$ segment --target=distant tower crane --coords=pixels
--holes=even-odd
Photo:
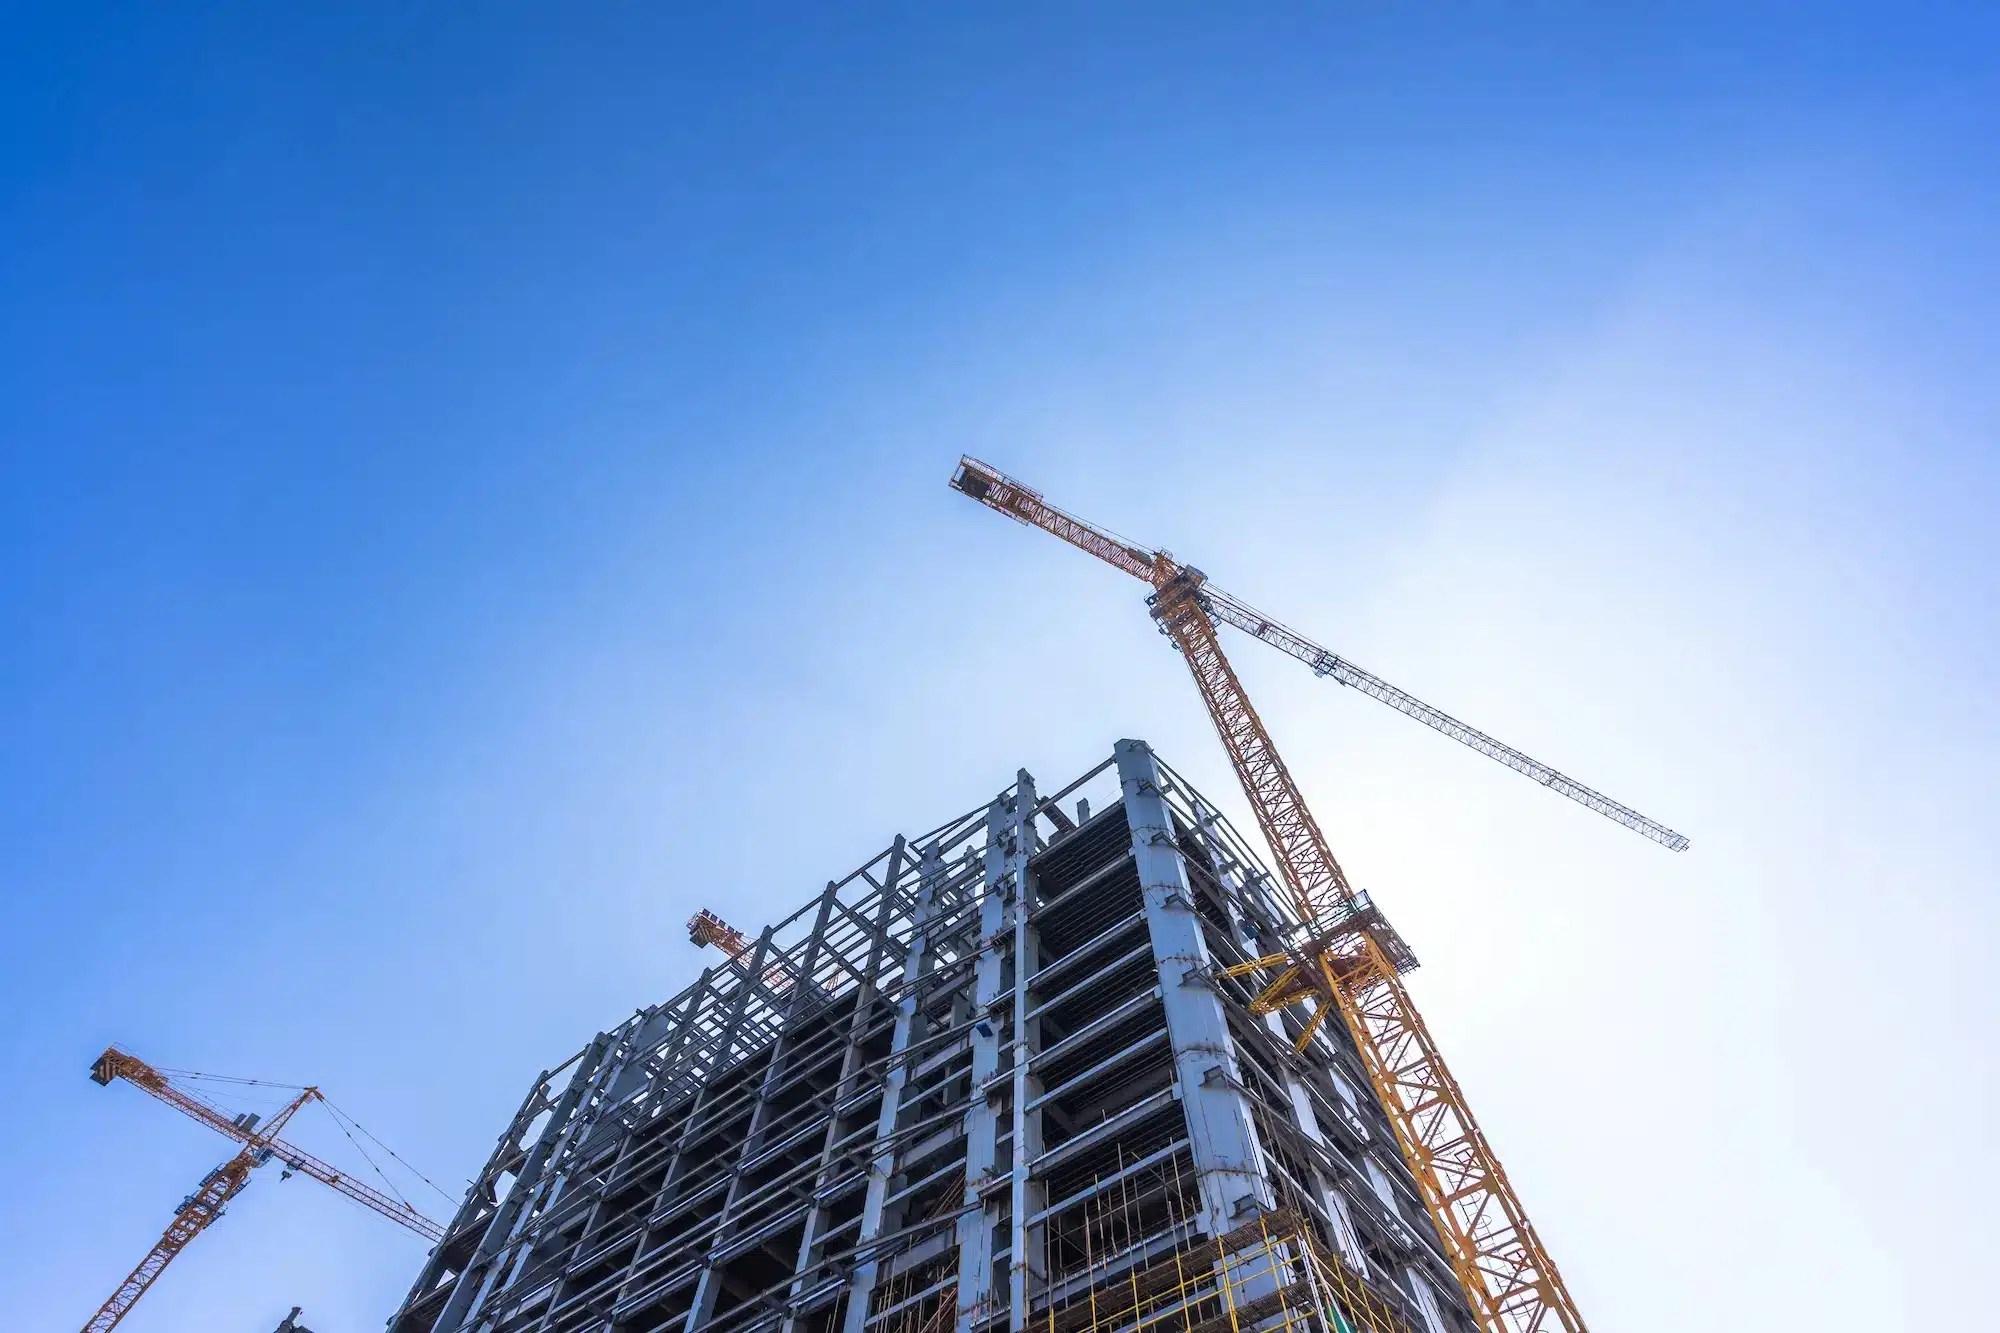
[[[709,910],[703,908],[688,920],[689,940],[698,947],[714,945],[734,960],[752,951],[754,945],[750,938]]]
[[[702,909],[689,919],[688,926],[690,941],[698,947],[713,946],[719,949],[747,973],[755,957],[756,945],[753,940],[709,910]],[[762,975],[763,984],[772,994],[782,996],[791,992],[798,982],[787,964],[779,960],[765,968]],[[812,993],[825,994],[823,988],[815,986]]]
[[[698,947],[715,946],[747,972],[755,950],[754,941],[708,909],[702,909],[689,919],[688,928],[690,941]],[[764,982],[773,992],[781,994],[790,989],[791,979],[782,969],[774,967],[766,971]]]
[[[118,1324],[186,1245],[223,1214],[225,1205],[246,1186],[254,1168],[274,1159],[282,1163],[287,1177],[294,1172],[312,1177],[435,1243],[443,1238],[443,1227],[405,1203],[380,1192],[276,1137],[279,1131],[305,1104],[325,1100],[317,1087],[305,1087],[284,1107],[261,1125],[254,1114],[233,1115],[197,1092],[177,1084],[174,1077],[115,1047],[107,1049],[92,1066],[91,1079],[102,1086],[121,1078],[243,1145],[236,1155],[208,1175],[178,1209],[161,1239],[84,1327],[82,1333],[107,1333]]]
[[[1228,623],[1405,713],[1674,851],[1686,849],[1687,838],[1414,698],[1208,584],[1204,574],[1163,552],[1140,547],[1048,504],[1041,494],[976,459],[963,456],[949,484],[973,500],[1070,543],[1152,586],[1152,616],[1183,655],[1306,929],[1288,949],[1226,970],[1225,975],[1267,975],[1252,1008],[1266,1014],[1303,1001],[1316,1005],[1297,1042],[1303,1050],[1330,1011],[1338,1013],[1355,1042],[1471,1308],[1485,1333],[1583,1333],[1586,1326],[1400,979],[1415,961],[1370,904],[1352,889],[1219,642],[1217,623]]]

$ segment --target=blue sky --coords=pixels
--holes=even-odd
[[[946,491],[955,455],[975,452],[1103,523],[1196,561],[1223,585],[1414,691],[1691,834],[1673,857],[1251,644],[1235,655],[1356,880],[1379,895],[1427,963],[1414,988],[1589,1318],[1608,1329],[1953,1327],[1982,1302],[1996,1079],[1991,862],[1999,451],[1995,25],[1969,8],[1479,6],[1446,14],[1354,6],[669,11],[666,7],[239,6],[10,6],[0,135],[0,874],[0,1049],[13,1089],[0,1105],[0,1289],[18,1328],[80,1325],[225,1145],[133,1091],[83,1077],[107,1040],[176,1066],[323,1084],[343,1106],[456,1191],[537,1071],[698,971],[681,922],[705,905],[754,928],[888,842],[981,802],[1020,766],[1060,780],[1137,734],[1242,816],[1190,685],[1121,578]],[[137,1333],[268,1328],[295,1302],[327,1333],[379,1327],[419,1266],[421,1243],[306,1182],[259,1179],[126,1324]],[[300,1121],[299,1139],[338,1153],[333,1127]]]

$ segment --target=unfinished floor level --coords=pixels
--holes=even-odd
[[[1026,772],[990,802],[921,836],[902,837],[671,1000],[633,1016],[536,1081],[391,1326],[392,1333],[941,1333],[1174,1329],[1189,1333],[1292,1327],[1379,1333],[1470,1333],[1475,1328],[1350,1042],[1330,1024],[1292,1053],[1303,1029],[1293,1015],[1252,1016],[1249,987],[1216,971],[1291,941],[1299,925],[1239,835],[1141,741],[1124,741],[1091,773],[1045,796]]]

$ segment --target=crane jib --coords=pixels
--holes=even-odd
[[[1413,696],[1251,608],[1226,592],[1205,586],[1202,603],[1215,617],[1306,663],[1317,674],[1356,689],[1598,813],[1670,849],[1683,852],[1690,844],[1685,836],[1596,791]]]

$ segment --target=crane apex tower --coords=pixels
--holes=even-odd
[[[1473,1333],[1479,1326],[1346,1025],[1256,1004],[1262,987],[1243,965],[1306,945],[1314,927],[1226,819],[1140,741],[1126,740],[1078,780],[1047,794],[1026,771],[992,799],[919,835],[900,836],[778,923],[748,935],[704,913],[694,934],[723,955],[679,996],[636,1013],[536,1080],[389,1327],[393,1333],[1107,1333],[1114,1330],[1237,1333],[1284,1328],[1346,1333]],[[1363,897],[1370,937],[1401,962],[1415,962]]]

